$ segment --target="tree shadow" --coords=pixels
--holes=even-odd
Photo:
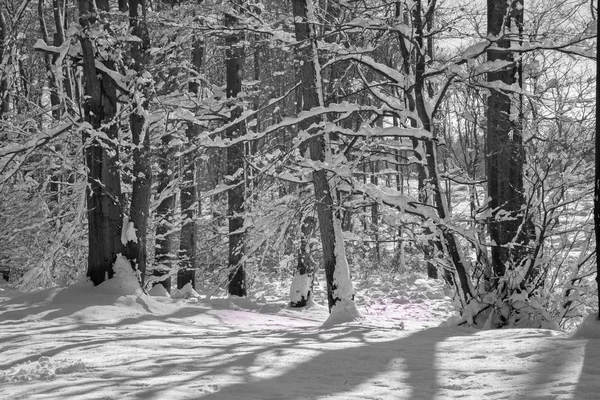
[[[583,363],[577,384],[574,394],[574,398],[579,399],[597,399],[600,395],[600,339],[587,339],[585,344],[583,360]]]
[[[359,390],[362,384],[376,385],[387,393],[403,393],[403,398],[434,398],[439,388],[436,366],[436,344],[452,336],[472,335],[475,331],[451,329],[432,328],[389,341],[367,341],[364,336],[365,331],[354,328],[346,334],[345,339],[338,337],[323,341],[324,345],[334,346],[341,341],[353,337],[358,339],[357,346],[331,350],[326,348],[316,356],[298,364],[276,376],[265,379],[257,379],[250,376],[245,376],[243,382],[221,388],[218,392],[199,395],[197,399],[230,399],[241,393],[248,399],[295,399],[328,396]],[[254,355],[234,360],[230,363],[248,367],[253,361]],[[211,375],[227,371],[228,366],[224,365],[210,372]],[[321,382],[325,375],[328,383],[325,389],[322,385],[311,385],[311,382]],[[387,375],[378,381],[378,374]],[[408,373],[402,375],[402,370]]]
[[[513,356],[515,360],[522,360],[521,375],[526,376],[527,385],[523,387],[522,395],[529,399],[541,400],[561,398],[565,396],[575,399],[597,399],[600,392],[600,382],[598,378],[600,374],[600,340],[589,340],[573,338],[566,333],[547,330],[524,329],[520,330],[520,335],[514,337],[513,342],[524,342],[523,351],[514,352]]]
[[[386,397],[391,393],[399,393],[404,398],[432,398],[439,392],[440,385],[436,361],[436,345],[451,337],[473,335],[475,330],[452,328],[432,328],[412,333],[398,331],[398,338],[389,340],[390,333],[380,334],[381,328],[347,325],[324,329],[301,327],[246,331],[220,327],[219,314],[213,312],[214,330],[203,330],[191,335],[189,329],[181,329],[187,318],[206,313],[209,307],[193,305],[165,315],[146,314],[108,322],[78,323],[74,321],[68,326],[53,325],[44,327],[37,335],[55,340],[46,342],[35,355],[7,358],[0,368],[5,370],[28,361],[34,361],[41,356],[59,356],[66,353],[75,354],[81,349],[92,349],[114,344],[132,351],[143,346],[164,341],[176,354],[170,357],[166,349],[161,350],[162,358],[146,355],[136,356],[127,369],[132,371],[131,375],[115,376],[109,367],[100,367],[93,373],[100,378],[118,381],[117,393],[138,398],[168,398],[169,392],[180,387],[203,387],[221,378],[219,386],[213,385],[214,392],[197,393],[195,399],[230,399],[242,393],[246,399],[286,398],[295,399],[354,393],[359,393],[367,387],[377,387]],[[37,312],[50,311],[40,317],[48,321],[70,316],[86,307],[90,302],[60,307],[69,297],[48,302],[46,298],[40,298],[47,304],[27,304]],[[60,386],[74,395],[93,392],[91,384],[80,385],[76,382],[61,382]],[[134,327],[144,322],[165,322],[174,328],[169,332],[163,328],[159,334],[153,334],[147,326]],[[177,376],[177,379],[159,384],[152,383],[154,377]],[[18,319],[22,310],[13,310],[16,324],[32,322]],[[15,327],[15,331],[28,332],[25,325]],[[105,305],[112,305],[114,298],[103,299]],[[99,337],[99,330],[107,329],[105,337]],[[150,382],[144,387],[140,387],[140,379]],[[265,364],[265,360],[276,362],[276,367]],[[298,358],[296,363],[290,361],[290,355]],[[310,383],[325,380],[327,385]],[[278,358],[286,359],[284,363],[277,363]],[[194,392],[185,395],[194,399]],[[43,385],[35,392],[46,389]],[[132,327],[126,331],[119,330],[126,327]],[[1,319],[7,313],[0,313]]]

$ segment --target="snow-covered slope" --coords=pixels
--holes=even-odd
[[[357,302],[364,320],[323,328],[328,315],[326,308],[315,303],[301,310],[288,308],[283,298],[242,299],[208,298],[202,294],[175,299],[163,296],[149,297],[131,289],[135,278],[123,269],[120,282],[109,282],[94,288],[88,283],[30,293],[19,293],[0,286],[0,399],[326,399],[600,399],[600,339],[574,338],[562,332],[534,329],[485,331],[453,327],[436,327],[453,311],[450,300],[436,283],[425,279],[408,278],[397,282],[374,282],[357,285]]]

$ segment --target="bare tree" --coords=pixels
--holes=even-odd
[[[131,102],[132,110],[130,114],[130,127],[132,136],[133,152],[133,187],[130,211],[130,221],[136,230],[136,240],[128,240],[126,249],[128,257],[134,266],[141,274],[142,284],[145,276],[147,259],[146,250],[146,244],[148,220],[150,212],[151,187],[152,177],[151,164],[150,137],[147,127],[146,116],[149,100],[149,86],[147,82],[147,72],[146,67],[149,62],[149,54],[150,42],[148,28],[146,22],[146,5],[145,0],[128,0],[129,10],[129,23],[133,33],[141,41],[132,43],[131,48],[132,68],[136,73],[136,78],[134,82],[133,97]],[[143,11],[141,16],[139,10]]]
[[[522,96],[506,91],[506,88],[516,84],[522,87],[522,70],[520,62],[516,61],[513,52],[507,51],[509,47],[520,39],[523,28],[523,0],[488,0],[487,28],[489,37],[496,38],[495,43],[487,51],[488,62],[503,61],[508,63],[507,67],[488,72],[488,82],[501,82],[503,87],[493,87],[488,99],[487,118],[487,157],[486,161],[488,181],[488,195],[491,199],[489,205],[493,213],[489,227],[492,243],[492,264],[493,282],[497,283],[497,279],[505,274],[506,269],[518,262],[526,236],[521,227],[523,220],[520,210],[524,203],[523,180],[524,150],[522,140]]]
[[[90,128],[83,133],[86,142],[85,155],[88,174],[87,204],[88,208],[89,242],[88,268],[87,274],[96,285],[113,276],[112,266],[117,255],[123,251],[120,232],[122,223],[120,198],[121,194],[120,173],[118,165],[118,126],[113,120],[117,110],[117,85],[106,72],[97,68],[95,62],[102,63],[96,57],[93,43],[89,36],[90,32],[99,21],[94,9],[107,13],[110,8],[108,0],[79,0],[80,22],[82,29],[81,41],[84,82],[84,92],[86,99],[84,106],[84,120],[90,124]],[[105,68],[112,69],[113,65],[112,61],[102,61]]]
[[[354,295],[349,273],[340,223],[333,209],[333,198],[327,171],[322,168],[316,168],[313,172],[313,181],[318,219],[321,239],[327,287],[328,304],[330,312],[338,305],[347,312],[351,313],[356,312],[353,300]],[[297,59],[300,65],[300,101],[302,105],[302,110],[307,110],[324,105],[320,75],[320,68],[315,39],[312,29],[315,21],[312,5],[312,0],[293,0],[293,10],[296,40],[301,44],[297,51]],[[300,129],[307,130],[311,136],[309,143],[309,151],[311,160],[322,163],[332,156],[324,135],[312,126],[319,123],[319,117],[310,117],[303,120],[299,125]]]
[[[244,220],[243,214],[244,210],[244,143],[238,142],[227,146],[227,174],[229,178],[228,201],[229,235],[229,284],[228,289],[230,294],[238,296],[247,296],[245,269],[242,261],[244,249],[244,234],[243,230]],[[243,61],[243,39],[239,33],[233,32],[226,38],[226,95],[231,101],[230,121],[234,121],[240,116],[242,111],[241,107],[233,102],[242,89]],[[228,128],[225,133],[226,138],[233,139],[243,134],[244,124],[238,123]],[[230,28],[234,27],[238,19],[234,14],[225,14],[225,25]]]

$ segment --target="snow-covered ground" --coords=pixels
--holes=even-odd
[[[328,311],[317,303],[300,310],[288,308],[283,294],[265,292],[253,299],[225,299],[187,293],[188,298],[151,297],[141,294],[124,267],[113,280],[96,287],[84,282],[68,287],[22,294],[0,285],[0,399],[286,399],[600,399],[600,340],[575,337],[561,332],[535,329],[483,331],[457,327],[439,327],[440,323],[452,315],[452,302],[435,282],[416,277],[357,285],[357,303],[363,316],[362,320],[335,326],[323,326]],[[598,336],[597,322],[590,320],[584,335]]]

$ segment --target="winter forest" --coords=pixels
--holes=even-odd
[[[596,226],[600,226],[596,125],[597,5],[596,0],[1,0],[0,5],[0,274],[0,398],[389,399],[593,399],[600,390],[600,330]]]

